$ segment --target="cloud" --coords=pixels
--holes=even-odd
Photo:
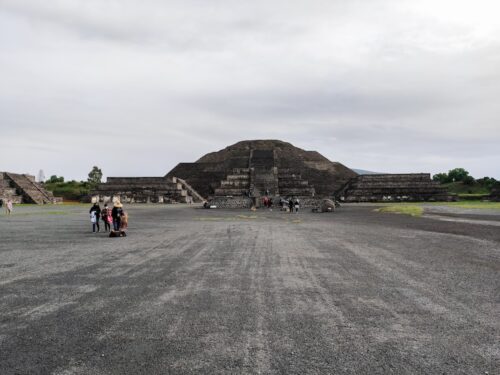
[[[5,147],[0,148],[0,169],[37,172],[42,167],[48,174],[61,174],[69,178],[84,178],[94,163],[102,167],[106,175],[163,175],[179,161],[194,161],[202,155],[242,139],[278,138],[321,152],[352,167],[392,172],[443,171],[459,166],[469,168],[474,176],[493,175],[500,178],[498,143],[500,139],[500,111],[496,102],[500,94],[500,30],[495,16],[500,9],[495,1],[464,2],[447,0],[429,1],[277,1],[235,2],[100,0],[58,0],[47,2],[28,0],[1,0],[0,5],[0,97],[0,129]],[[106,148],[119,151],[105,153]]]

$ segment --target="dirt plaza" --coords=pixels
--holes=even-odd
[[[335,213],[319,214],[303,211],[297,215],[265,210],[206,210],[190,205],[131,205],[125,208],[129,214],[129,235],[125,238],[108,238],[105,233],[91,233],[87,206],[18,206],[10,217],[0,215],[0,374],[207,374],[211,373],[286,374],[494,374],[500,371],[500,210],[465,210],[426,205],[423,217],[376,212],[377,205],[345,205]]]

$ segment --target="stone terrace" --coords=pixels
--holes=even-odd
[[[424,173],[418,174],[390,174],[360,175],[352,180],[338,192],[338,197],[345,202],[369,202],[392,201],[448,201],[453,199],[453,196],[448,193],[446,189],[430,178],[430,174]]]

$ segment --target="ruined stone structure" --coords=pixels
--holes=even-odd
[[[12,200],[13,203],[31,203],[40,204],[57,203],[62,202],[62,198],[57,198],[53,196],[53,194],[45,189],[42,184],[37,183],[34,176],[26,174],[18,174],[7,172],[0,172],[0,197],[3,201]]]
[[[95,199],[106,201],[116,198],[128,203],[137,202],[165,203],[176,202],[199,202],[206,200],[220,208],[241,208],[259,206],[262,197],[267,196],[278,202],[280,198],[299,197],[302,207],[320,207],[322,198],[337,197],[346,202],[413,201],[427,201],[452,200],[453,196],[437,183],[431,180],[430,174],[386,174],[358,175],[352,170],[337,162],[332,162],[317,152],[300,149],[288,143],[277,140],[254,140],[239,142],[220,151],[207,154],[193,163],[180,163],[164,177],[110,177],[105,184],[100,184],[93,194]]]
[[[108,177],[106,183],[99,184],[96,190],[92,191],[92,197],[94,201],[108,202],[117,199],[124,203],[184,203],[201,202],[203,199],[187,182],[179,178],[159,177]]]
[[[500,201],[500,183],[496,183],[493,187],[491,193],[489,197],[490,200],[495,201]]]
[[[228,197],[241,206],[247,206],[252,204],[256,198],[263,196],[299,197],[309,201],[313,198],[332,196],[335,191],[357,174],[340,163],[332,162],[320,154],[314,151],[305,151],[288,143],[276,140],[256,140],[252,141],[242,141],[217,152],[207,154],[194,163],[180,163],[172,171],[168,173],[167,177],[180,176],[190,184],[205,198],[215,198],[223,207],[230,206]]]
[[[439,183],[432,180],[430,174],[423,173],[417,174],[384,174],[362,175],[355,177],[337,192],[337,196],[344,202],[371,202],[394,201],[449,201],[454,199],[454,196],[448,193],[445,187],[440,186]]]

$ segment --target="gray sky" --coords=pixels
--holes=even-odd
[[[496,0],[386,0],[270,1],[52,0],[0,0],[0,170],[35,174],[42,168],[46,175],[62,175],[69,179],[85,179],[93,164],[100,166],[106,176],[162,176],[180,161],[193,162],[204,154],[244,139],[280,139],[306,149],[315,150],[350,167],[385,172],[438,172],[464,166],[474,177],[493,176],[500,180],[500,2]]]

